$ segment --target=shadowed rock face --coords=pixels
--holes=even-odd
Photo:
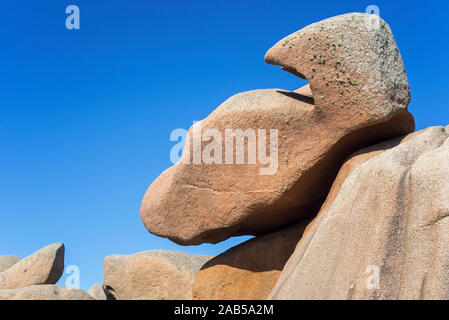
[[[308,220],[297,225],[286,228],[282,230],[258,237],[252,239],[230,249],[207,262],[198,274],[193,287],[193,298],[199,300],[261,300],[266,299],[277,281],[286,262],[294,250],[308,223]]]
[[[192,299],[192,286],[197,273],[200,269],[211,257],[203,256],[191,255],[179,252],[162,250],[153,250],[129,255],[113,255],[105,257],[104,266],[104,283],[106,287],[113,291],[118,300],[146,299],[149,300],[167,300]]]
[[[406,109],[410,99],[409,88],[402,60],[388,25],[379,19],[379,28],[374,31],[366,26],[367,14],[349,14],[322,21],[305,28],[282,40],[267,52],[266,59],[268,63],[281,65],[286,70],[306,78],[309,82],[313,98],[305,92],[294,92],[278,89],[257,90],[238,94],[228,99],[198,126],[189,131],[181,161],[161,174],[147,190],[141,205],[141,218],[147,229],[152,233],[185,245],[205,243],[216,243],[237,235],[258,235],[277,230],[315,215],[324,199],[344,159],[356,150],[377,142],[406,134],[414,130],[414,118]],[[256,130],[263,129],[276,129],[278,133],[277,153],[278,165],[273,175],[261,175],[260,168],[266,168],[268,164],[247,164],[222,164],[210,163],[186,164],[187,160],[193,161],[193,151],[210,152],[208,142],[195,146],[191,141],[196,131],[203,133],[209,129],[215,129],[223,138],[227,129]],[[249,140],[245,139],[245,159],[248,159]],[[213,152],[227,152],[224,145]]]
[[[58,281],[62,274],[64,269],[64,256],[65,248],[62,243],[55,243],[37,251],[31,255],[21,260],[6,270],[0,273],[0,289],[12,289],[41,284],[54,284]]]
[[[22,288],[14,289],[0,290],[0,300],[94,300],[94,298],[87,293],[80,289],[69,288],[53,285],[35,285]]]
[[[370,147],[357,153],[344,164],[319,214],[301,240],[286,265],[270,297],[275,299],[449,299],[449,254],[447,248],[449,237],[449,222],[447,218],[449,210],[449,127],[432,127],[425,130]],[[376,284],[374,274],[376,267],[378,272],[378,287],[367,288],[367,281],[371,286]]]

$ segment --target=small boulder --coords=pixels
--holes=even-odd
[[[107,256],[104,261],[104,285],[112,289],[118,300],[132,300],[136,299],[157,300],[188,300],[192,299],[192,288],[195,277],[200,269],[211,257],[194,255],[174,251],[160,250],[152,250],[150,251],[142,252],[129,255],[115,255]]]
[[[12,289],[41,284],[55,284],[61,276],[64,270],[64,253],[65,249],[62,243],[58,242],[43,248],[37,251],[31,255],[19,261],[6,270],[0,273],[0,289]]]
[[[97,300],[116,300],[115,293],[114,291],[101,284],[94,284],[88,291],[89,294]]]

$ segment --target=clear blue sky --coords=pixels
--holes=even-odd
[[[0,148],[0,254],[15,254],[23,257],[48,244],[61,240],[66,246],[66,265],[75,264],[81,268],[81,288],[88,289],[92,284],[103,280],[103,257],[115,253],[126,254],[158,248],[184,251],[190,253],[215,255],[240,242],[244,237],[229,240],[221,244],[183,247],[149,234],[142,224],[139,214],[140,202],[149,184],[170,165],[169,152],[174,143],[168,139],[174,128],[188,128],[194,120],[201,120],[231,95],[244,91],[261,88],[281,88],[293,90],[303,85],[303,81],[277,67],[266,65],[263,60],[265,52],[281,38],[313,22],[347,12],[364,12],[367,5],[374,4],[380,8],[380,16],[390,24],[403,57],[412,91],[411,111],[415,116],[418,130],[428,126],[449,124],[448,43],[449,4],[443,1],[229,1],[122,1],[62,0],[48,1],[2,0],[0,22]],[[65,29],[65,7],[71,4],[77,4],[81,11],[81,30]]]

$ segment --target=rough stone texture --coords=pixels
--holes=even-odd
[[[360,14],[349,14],[325,20],[307,27],[282,40],[266,53],[266,62],[282,65],[284,69],[306,78],[309,82],[314,99],[304,94],[277,89],[257,90],[238,94],[230,98],[205,119],[191,128],[187,136],[187,142],[180,161],[160,175],[147,190],[141,206],[141,218],[147,229],[153,234],[168,238],[182,245],[219,242],[233,236],[249,234],[258,235],[274,231],[308,218],[308,214],[315,214],[323,201],[343,161],[353,152],[374,143],[414,131],[414,120],[406,109],[410,99],[409,88],[402,60],[388,25],[380,19],[378,29],[373,31],[365,25],[372,15]],[[194,163],[195,150],[208,155],[214,138],[200,146],[190,141],[198,132],[205,133],[206,129],[216,129],[223,139],[223,147],[215,150],[224,163],[225,155],[225,129],[254,129],[259,140],[258,129],[267,129],[267,141],[271,138],[270,129],[278,129],[278,162],[274,175],[261,175],[260,169],[269,166],[257,160],[257,164],[248,164],[248,148],[251,144],[245,138],[244,164]]]
[[[88,291],[89,294],[97,300],[116,300],[115,293],[114,291],[101,284],[94,284]]]
[[[321,211],[300,242],[285,267],[269,298],[276,299],[449,299],[449,253],[448,248],[449,239],[449,127],[432,127],[425,130],[362,150],[347,161],[341,170]],[[367,284],[376,284],[373,265],[379,267],[379,288],[369,290]]]
[[[198,274],[193,287],[193,299],[204,300],[259,300],[266,299],[277,281],[285,264],[290,256],[293,252],[307,225],[307,221],[297,225],[269,234],[251,239],[230,249],[207,262]]]
[[[55,243],[37,251],[31,255],[21,260],[6,270],[0,273],[0,289],[12,289],[41,284],[54,284],[58,281],[62,274],[64,269],[64,253],[65,249],[63,243]]]
[[[353,108],[360,112],[360,117],[366,117],[367,113],[371,119],[377,115],[379,119],[408,105],[410,98],[410,90],[402,59],[388,24],[376,15],[360,13],[351,13],[330,18],[310,25],[288,36],[280,41],[267,52],[265,58],[267,63],[279,65],[285,70],[308,80],[315,102],[315,108],[328,112],[340,112],[340,108]],[[373,26],[373,18],[378,25],[377,29]]]
[[[152,250],[150,251],[142,252],[129,255],[113,255],[105,257],[104,266],[104,284],[115,292],[117,299],[122,300],[143,299],[154,300],[158,299],[163,300],[167,300],[192,299],[192,286],[197,273],[200,269],[211,257],[194,255],[179,252],[162,250]]]
[[[53,285],[34,285],[22,288],[14,289],[10,289],[0,290],[0,300],[94,300],[92,296],[80,289],[76,289],[64,287]]]
[[[21,258],[13,255],[2,255],[4,256],[0,256],[0,272],[2,272],[9,268],[19,261],[21,260]]]

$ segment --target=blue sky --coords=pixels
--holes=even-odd
[[[264,54],[272,45],[285,36],[311,23],[336,15],[351,12],[364,12],[368,5],[374,4],[380,7],[380,16],[390,24],[403,57],[412,91],[411,112],[415,115],[417,128],[449,124],[448,45],[448,3],[441,1],[226,1],[94,1],[90,0],[50,1],[2,0],[0,23],[0,149],[0,254],[15,254],[23,257],[48,244],[61,240],[66,246],[66,265],[74,264],[81,268],[81,288],[88,289],[92,284],[103,280],[103,257],[115,253],[126,254],[153,249],[169,249],[198,254],[216,255],[247,238],[242,236],[217,245],[183,247],[148,233],[139,217],[140,202],[148,186],[170,164],[170,149],[175,143],[169,140],[171,130],[178,128],[188,128],[194,120],[202,120],[228,97],[239,92],[261,88],[297,89],[305,82],[264,62]],[[81,30],[65,29],[65,7],[71,4],[79,5],[81,13]]]

